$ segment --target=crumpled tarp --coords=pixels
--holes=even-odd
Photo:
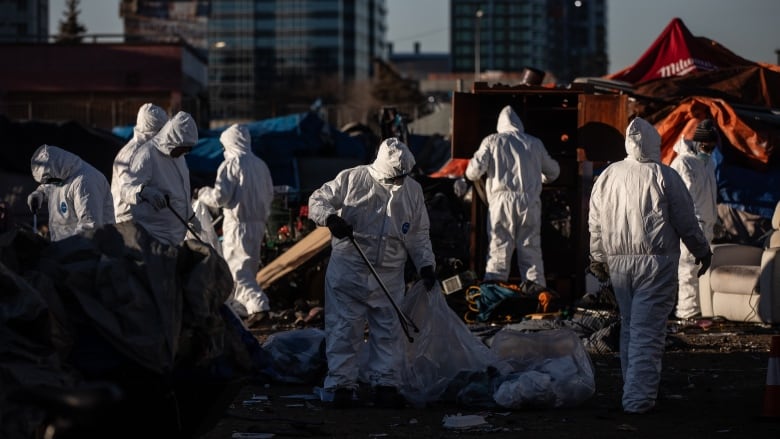
[[[147,232],[132,222],[102,227],[52,244],[26,230],[16,229],[0,236],[0,366],[0,436],[12,437],[35,425],[5,422],[20,415],[21,409],[5,402],[6,395],[15,390],[42,385],[67,389],[89,380],[113,380],[123,370],[142,371],[149,380],[191,376],[197,371],[206,379],[226,380],[250,374],[252,360],[241,356],[233,333],[228,330],[221,313],[233,283],[227,264],[212,248],[195,241],[186,241],[180,246],[167,246],[153,240]],[[143,381],[135,383],[130,375],[128,386],[153,386],[150,395],[154,395],[154,383]],[[159,401],[142,398],[137,404],[154,407]]]

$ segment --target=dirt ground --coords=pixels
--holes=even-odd
[[[338,410],[326,406],[313,396],[313,386],[245,384],[214,426],[199,438],[206,439],[239,437],[422,438],[481,438],[487,436],[497,438],[535,437],[574,438],[711,438],[780,438],[780,419],[761,418],[771,337],[780,334],[780,328],[717,321],[707,329],[670,322],[658,405],[654,411],[645,415],[625,415],[620,408],[622,379],[617,354],[590,354],[596,373],[596,395],[577,408],[533,410],[476,410],[449,404],[433,405],[425,408],[383,409],[368,407]],[[444,428],[443,423],[446,416],[463,416],[476,415],[484,417],[485,424],[467,429]],[[260,338],[277,327],[270,327],[256,335]]]

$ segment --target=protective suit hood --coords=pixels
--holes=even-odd
[[[168,120],[168,117],[165,111],[160,107],[150,103],[146,103],[140,107],[137,116],[136,126],[134,128],[134,136],[141,142],[145,142],[157,133],[165,124]]]
[[[370,168],[374,177],[380,179],[392,178],[398,176],[409,174],[414,166],[416,162],[413,155],[406,145],[395,137],[386,139],[380,144],[375,161],[372,164]]]
[[[497,120],[497,133],[516,131],[522,133],[524,132],[524,126],[518,115],[514,111],[511,106],[507,105],[501,111]]]
[[[181,146],[194,147],[198,140],[198,133],[196,123],[188,113],[180,111],[170,120],[166,123],[157,135],[153,138],[155,147],[161,152],[169,156],[173,149]]]
[[[697,153],[696,142],[682,138],[680,138],[679,141],[674,144],[673,149],[678,155],[689,154],[695,155]]]
[[[248,129],[244,126],[236,124],[233,124],[222,133],[219,139],[224,148],[224,155],[226,159],[236,157],[251,152],[251,136]]]
[[[628,157],[639,162],[655,162],[660,163],[660,154],[661,138],[656,129],[649,123],[643,119],[637,117],[631,121],[626,130],[626,134],[625,147]]]
[[[37,149],[32,156],[31,161],[31,170],[33,178],[39,183],[43,184],[45,179],[52,178],[56,178],[64,181],[78,170],[82,164],[82,160],[76,155],[58,147],[44,144]]]

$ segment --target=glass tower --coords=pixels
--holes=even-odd
[[[452,71],[457,72],[483,72],[490,70],[517,72],[529,67],[548,71],[557,77],[559,81],[569,81],[578,76],[600,76],[606,74],[607,63],[606,50],[606,0],[450,0],[451,14],[451,39]]]
[[[0,1],[0,41],[11,42],[48,42],[49,27],[48,23],[49,17],[49,0],[17,0],[15,1]]]
[[[373,58],[383,53],[386,29],[386,13],[385,0],[222,0],[212,2],[208,25],[210,102],[212,118],[227,121],[274,116],[291,109],[291,104],[303,105],[319,91],[331,93],[348,82],[366,79],[370,76]]]

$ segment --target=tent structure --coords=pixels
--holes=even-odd
[[[284,192],[307,192],[333,176],[342,169],[367,162],[372,152],[360,140],[338,130],[325,121],[314,111],[310,111],[245,123],[252,138],[252,150],[268,164],[275,185],[280,189],[285,188]],[[228,126],[210,130],[200,130],[198,143],[186,157],[193,186],[212,185],[217,169],[223,160],[223,148],[218,138]],[[132,130],[125,127],[118,127],[113,130],[114,134],[127,136],[132,135]]]
[[[726,67],[755,65],[756,64],[735,54],[715,41],[707,38],[694,36],[680,18],[674,18],[641,57],[632,65],[606,78],[623,81],[635,84],[643,83],[655,79],[686,75],[691,73],[716,70]]]
[[[606,77],[606,79],[632,84],[634,88],[629,92],[635,99],[635,113],[653,123],[662,137],[662,161],[668,165],[675,156],[673,146],[682,134],[691,119],[698,117],[709,117],[716,121],[721,133],[721,145],[715,154],[719,194],[718,202],[735,209],[771,219],[775,204],[780,198],[780,160],[777,156],[775,145],[780,142],[780,66],[750,61],[736,54],[709,38],[694,36],[680,18],[674,18],[634,64]]]

